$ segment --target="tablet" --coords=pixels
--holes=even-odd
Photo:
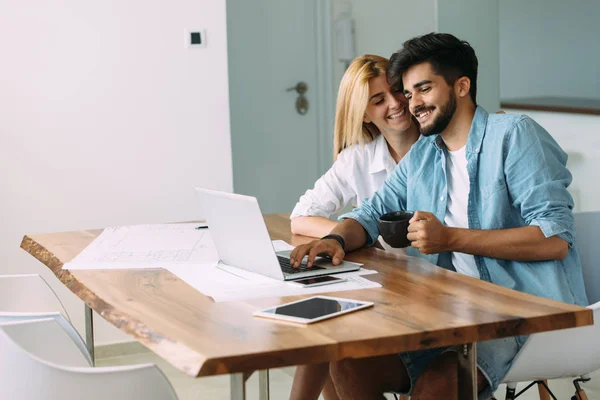
[[[316,296],[272,307],[254,312],[254,316],[276,319],[307,324],[338,316],[347,313],[373,306],[374,303],[356,300],[323,296]]]

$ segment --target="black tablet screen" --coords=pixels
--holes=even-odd
[[[361,306],[362,304],[349,301],[344,301],[322,298],[310,298],[300,302],[266,310],[263,312],[272,314],[289,316],[308,319],[312,319],[317,318],[338,312],[355,308]]]

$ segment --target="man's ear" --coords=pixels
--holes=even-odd
[[[464,76],[457,79],[454,86],[455,91],[459,97],[465,97],[469,95],[471,83],[469,78],[465,76]]]

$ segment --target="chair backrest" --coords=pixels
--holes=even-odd
[[[514,360],[504,382],[519,382],[544,379],[553,379],[578,376],[598,370],[600,366],[600,302],[587,307],[593,310],[595,325],[540,333],[531,335]]]
[[[28,320],[9,322],[3,323],[0,327],[8,336],[16,338],[15,341],[25,351],[48,362],[73,367],[90,367],[91,363],[88,358],[87,353],[74,343],[69,334],[68,330],[73,328],[68,322],[58,314],[58,318],[42,318],[34,320]],[[4,362],[4,355],[0,354],[0,362]]]
[[[69,317],[64,307],[54,292],[40,275],[34,274],[28,274],[26,275],[0,275],[0,321],[15,320],[32,317],[39,317],[45,314],[61,313],[69,321]]]
[[[0,326],[0,399],[39,400],[73,400],[77,399],[96,400],[125,400],[142,398],[146,400],[176,400],[177,396],[166,377],[155,365],[149,364],[120,367],[106,367],[96,368],[59,365],[50,359],[64,360],[64,352],[71,353],[69,359],[76,360],[79,349],[72,344],[68,334],[56,319],[39,319],[7,323]],[[79,364],[85,364],[85,358],[79,357]],[[60,346],[60,350],[52,349]]]
[[[600,236],[600,212],[582,212],[580,213],[574,213],[575,225],[575,244],[578,250],[581,261],[586,291],[590,305],[600,301],[600,244],[597,240]]]
[[[42,277],[36,274],[27,275],[0,275],[0,326],[7,323],[45,318],[53,318],[67,332],[73,342],[83,355],[87,363],[82,365],[92,366],[92,358],[84,341],[68,319],[67,313],[59,299]],[[53,360],[60,364],[59,360],[69,364],[69,358],[62,358]],[[72,365],[80,365],[76,363]]]

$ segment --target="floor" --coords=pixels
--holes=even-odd
[[[152,362],[158,365],[170,380],[181,400],[229,400],[229,375],[195,379],[187,376],[174,368],[152,353],[150,351],[126,356],[106,358],[97,360],[97,366],[122,365]],[[270,391],[272,400],[284,400],[288,398],[293,376],[294,367],[270,370]],[[574,392],[571,380],[555,380],[548,383],[558,400],[570,400]],[[591,375],[592,381],[584,385],[589,400],[600,400],[600,371]],[[258,379],[256,373],[248,380],[246,388],[248,400],[258,400]],[[517,399],[522,400],[539,400],[537,389],[532,388]],[[497,400],[504,399],[505,389],[503,384],[496,393]]]

